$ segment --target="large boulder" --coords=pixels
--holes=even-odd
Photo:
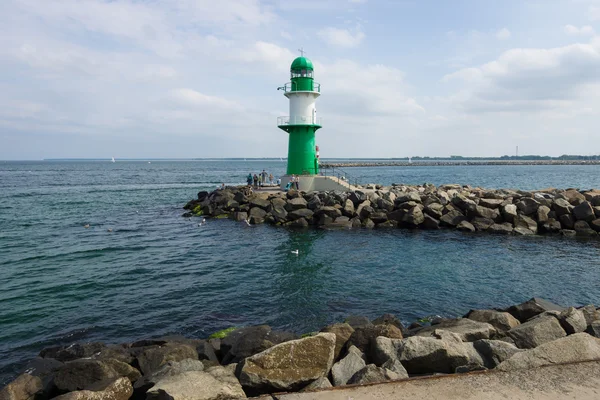
[[[271,202],[263,198],[257,196],[250,199],[249,203],[251,208],[257,207],[265,211],[269,210],[271,206]]]
[[[457,230],[465,232],[475,232],[476,230],[476,228],[469,222],[465,220],[466,221],[461,221],[456,227]]]
[[[518,215],[518,216],[514,218],[514,223],[515,229],[518,228],[523,228],[528,230],[532,232],[533,233],[537,233],[538,229],[538,225],[536,221],[533,219],[525,215]]]
[[[597,232],[593,229],[592,229],[588,223],[588,222],[580,220],[575,222],[573,228],[576,231],[576,235],[579,236],[590,237],[597,236]]]
[[[354,374],[348,382],[348,384],[359,384],[359,385],[389,381],[397,380],[408,377],[407,376],[403,376],[386,368],[378,367],[373,364],[369,364],[358,371]]]
[[[66,346],[53,347],[49,348],[44,348],[39,355],[43,358],[52,358],[62,362],[70,361],[82,358],[90,357],[97,353],[99,353],[107,347],[104,343],[98,342],[92,342],[88,343],[76,343]]]
[[[383,324],[381,325],[372,325],[357,327],[349,339],[346,345],[349,349],[350,346],[355,346],[361,351],[365,353],[370,353],[372,348],[372,344],[377,337],[386,337],[396,339],[402,339],[403,337],[401,330],[394,325],[390,324]]]
[[[559,198],[557,198],[552,205],[552,208],[555,212],[558,218],[559,217],[563,215],[570,215],[573,208],[573,207],[567,200]]]
[[[285,207],[288,212],[305,208],[307,208],[307,202],[304,198],[300,197],[299,197],[288,200]]]
[[[520,321],[513,317],[510,313],[493,310],[471,310],[466,316],[466,318],[476,321],[481,322],[488,323],[492,325],[499,333],[503,333],[519,325]]]
[[[476,217],[470,221],[477,231],[486,231],[490,226],[494,224],[494,221],[491,219]]]
[[[422,224],[421,223],[421,228],[428,230],[435,230],[439,229],[440,221],[433,217],[427,214],[424,214],[424,220]],[[600,219],[598,221],[600,224]]]
[[[585,318],[584,313],[580,310],[571,307],[566,310],[560,313],[559,317],[559,321],[561,326],[565,331],[568,335],[585,331],[588,325]]]
[[[583,314],[586,321],[586,325],[590,325],[593,321],[600,320],[600,311],[596,309],[595,305],[590,304],[580,308],[579,309]]]
[[[567,335],[556,318],[552,316],[544,316],[542,317],[535,318],[516,327],[507,332],[507,334],[515,343],[518,348],[527,349],[534,348],[540,345],[560,338]]]
[[[102,382],[93,387],[89,390],[74,391],[54,398],[56,400],[127,400],[133,395],[133,389],[129,379],[122,377],[108,382]]]
[[[451,319],[443,320],[441,323],[420,329],[416,334],[418,336],[430,336],[436,330],[442,330],[454,333],[464,342],[470,342],[481,339],[488,339],[496,334],[496,330],[490,323],[482,322],[467,318],[459,318],[457,319]]]
[[[518,214],[517,211],[517,206],[513,204],[507,204],[503,206],[502,206],[501,210],[502,216],[504,220],[510,223],[513,223]]]
[[[524,197],[516,204],[518,209],[522,214],[526,215],[530,215],[535,213],[538,209],[540,205],[540,203],[534,199],[528,197]]]
[[[198,359],[198,355],[195,346],[181,343],[167,343],[162,346],[155,346],[145,349],[142,353],[138,355],[137,360],[141,370],[144,375],[152,373],[170,361],[180,361],[189,358],[194,359]]]
[[[311,219],[313,215],[313,211],[307,208],[303,208],[301,209],[297,209],[289,212],[287,216],[288,220],[294,221],[298,219],[303,218],[307,220]]]
[[[469,210],[468,215],[471,217],[476,217],[485,218],[489,219],[496,220],[500,217],[500,213],[499,210],[485,207],[478,205],[473,208]]]
[[[592,337],[586,333],[578,333],[543,344],[536,348],[513,355],[512,357],[498,365],[497,370],[507,371],[523,369],[531,369],[547,365],[556,364],[600,360],[600,339]]]
[[[509,307],[506,311],[522,322],[526,321],[533,317],[546,311],[561,311],[565,310],[565,308],[550,302],[544,299],[538,298],[531,298],[531,299],[523,303]]]
[[[158,381],[147,393],[146,400],[161,400],[165,399],[176,400],[223,400],[247,398],[240,384],[231,369],[218,366],[204,371],[189,371],[174,375],[166,376]]]
[[[221,350],[223,354],[222,364],[237,363],[245,358],[261,352],[277,344],[298,338],[297,335],[288,332],[274,331],[267,325],[262,325],[258,326],[254,326],[238,329],[232,332],[225,338],[221,341]]]
[[[476,350],[482,357],[484,361],[484,366],[489,369],[494,368],[501,363],[514,355],[514,354],[525,351],[508,342],[497,340],[491,340],[481,339],[473,343],[473,345]]]
[[[150,374],[143,376],[134,383],[134,389],[136,393],[144,393],[153,386],[160,380],[166,377],[172,376],[191,371],[204,371],[204,364],[199,360],[185,359],[181,361],[171,361],[162,366],[160,369]]]
[[[343,348],[345,347],[346,343],[351,336],[354,331],[353,327],[347,323],[335,323],[337,324],[330,325],[322,329],[321,332],[328,333],[333,333],[336,337],[336,341],[334,353],[334,360],[338,359]]]
[[[87,389],[100,382],[112,380],[120,377],[118,372],[114,370],[111,366],[103,361],[88,359],[80,359],[67,362],[60,369],[55,372],[54,383],[57,388],[60,392],[68,392]]]
[[[445,214],[440,218],[440,223],[443,225],[448,226],[455,227],[461,222],[467,219],[460,211],[456,210],[452,210]]]
[[[353,202],[349,199],[347,199],[344,204],[342,211],[344,215],[351,218],[352,217],[355,215],[355,207]]]
[[[34,400],[37,394],[43,391],[43,385],[42,381],[39,377],[30,375],[26,373],[21,375],[0,390],[0,400]]]
[[[390,324],[395,326],[400,329],[403,335],[406,335],[407,331],[403,324],[402,323],[396,316],[392,314],[387,313],[373,320],[372,323],[374,325],[381,325]]]
[[[314,391],[320,390],[323,389],[332,388],[333,386],[327,377],[321,377],[311,383],[307,386],[302,389],[301,392]]]
[[[267,213],[264,209],[258,207],[254,207],[252,208],[251,208],[248,214],[248,218],[250,223],[253,224],[259,224],[263,223]]]
[[[406,226],[412,228],[419,226],[420,224],[424,222],[424,217],[421,206],[417,205],[407,210],[407,211],[402,218],[401,223]]]
[[[364,359],[364,355],[356,346],[351,346],[348,351],[348,354],[342,359],[333,365],[331,370],[331,374],[334,386],[339,386],[346,385],[347,383],[354,374],[366,366]]]
[[[488,208],[494,209],[498,209],[504,201],[504,199],[480,198],[479,205]]]
[[[336,336],[332,333],[320,333],[314,336],[282,343],[274,346],[263,352],[247,358],[239,364],[236,373],[242,386],[258,393],[267,393],[279,391],[295,391],[320,378],[326,376],[333,364]]]
[[[490,226],[487,230],[489,232],[495,234],[509,234],[513,232],[513,227],[511,223],[507,222],[500,224],[496,223]]]
[[[593,221],[596,217],[595,216],[594,210],[592,206],[589,202],[585,201],[578,205],[573,208],[572,212],[576,219],[579,220],[589,222]]]

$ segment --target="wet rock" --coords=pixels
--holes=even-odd
[[[452,210],[447,213],[440,218],[440,222],[442,225],[454,227],[458,225],[458,224],[463,221],[467,219],[466,218],[460,211],[456,210]]]
[[[517,347],[523,349],[527,349],[534,348],[540,345],[560,338],[567,335],[556,318],[549,316],[545,317],[535,318],[516,327],[507,332],[508,336],[513,339]]]
[[[537,315],[545,311],[558,311],[560,312],[565,310],[565,308],[550,302],[544,299],[538,298],[531,298],[531,299],[523,303],[509,307],[506,311],[508,312],[520,321],[524,322]]]
[[[435,230],[439,229],[440,221],[429,215],[425,214],[424,215],[424,219],[422,225],[421,223],[421,228],[428,230]]]
[[[517,207],[519,211],[520,211],[525,215],[530,215],[535,213],[538,209],[540,205],[540,203],[534,199],[532,198],[524,197],[526,198],[522,198],[517,204]]]
[[[121,377],[108,382],[102,382],[93,387],[89,390],[75,391],[53,398],[59,400],[128,400],[133,393],[132,385],[127,378]]]
[[[587,222],[583,221],[579,221],[575,222],[574,227],[573,227],[575,231],[577,236],[588,237],[593,237],[597,236],[597,232],[591,228],[589,224]]]
[[[19,376],[0,390],[0,400],[33,400],[36,398],[36,394],[41,394],[44,388],[42,381],[39,377],[30,375],[26,373]]]
[[[507,371],[523,369],[531,369],[547,365],[575,362],[590,361],[600,359],[600,339],[595,338],[585,333],[578,333],[543,344],[533,349],[512,355],[512,357],[498,365],[497,369],[503,371]]]
[[[473,346],[482,357],[484,361],[484,366],[489,369],[494,368],[501,363],[514,355],[514,354],[525,351],[518,348],[513,344],[498,340],[491,340],[481,339],[473,343]]]
[[[244,391],[231,370],[223,367],[213,367],[205,372],[201,371],[190,371],[162,378],[148,391],[146,399],[149,400],[224,400],[246,398]]]
[[[388,221],[388,218],[386,212],[380,211],[376,211],[371,214],[370,217],[371,220],[378,225],[379,225]],[[394,227],[397,225],[393,225]]]
[[[334,352],[334,360],[338,359],[343,348],[345,347],[346,343],[351,336],[354,331],[353,327],[347,323],[338,323],[331,325],[324,328],[320,331],[322,332],[335,334],[336,338],[336,342]]]
[[[384,368],[378,367],[373,364],[369,364],[356,373],[352,377],[348,382],[348,384],[362,384],[377,383],[381,382],[398,380],[404,378],[404,377],[394,372]]]
[[[570,214],[559,215],[559,220],[563,229],[568,229],[570,230],[574,229],[575,220],[573,216]]]
[[[333,364],[336,336],[332,333],[319,333],[317,335],[276,345],[263,352],[247,358],[239,364],[236,373],[242,386],[261,393],[268,393],[278,391],[291,391],[298,390],[318,379],[327,375]]]
[[[138,362],[141,370],[144,375],[152,373],[170,361],[180,361],[189,358],[198,360],[198,354],[195,348],[190,345],[175,343],[167,343],[166,345],[158,347],[152,347],[145,350],[137,357]]]
[[[600,219],[594,219],[593,221],[589,223],[590,227],[591,228],[597,232],[600,232]]]
[[[108,364],[100,360],[82,359],[66,362],[55,374],[54,383],[60,392],[68,392],[87,389],[100,382],[107,381],[119,378],[119,374]]]
[[[364,359],[364,355],[356,346],[350,346],[348,353],[343,359],[333,365],[331,371],[331,375],[333,379],[333,386],[339,386],[346,385],[347,383],[354,374],[366,366]]]
[[[494,224],[490,226],[486,231],[495,234],[509,234],[513,232],[513,225],[508,222],[504,222],[506,223],[498,224]]]
[[[519,325],[520,325],[520,321],[513,317],[510,313],[506,312],[502,312],[494,310],[471,310],[465,317],[472,320],[480,322],[488,323],[494,327],[499,333],[503,333]]]
[[[514,224],[515,228],[523,228],[528,230],[534,233],[537,233],[538,227],[538,225],[536,221],[529,217],[524,215],[518,215],[518,216],[514,218]]]
[[[461,221],[456,227],[457,230],[465,232],[475,232],[476,229],[475,228],[472,224],[465,220],[463,221]]]
[[[569,335],[576,333],[584,332],[587,327],[586,319],[582,311],[578,310],[573,307],[569,307],[569,308],[560,313],[558,318],[561,326],[565,331]]]
[[[106,364],[110,366],[120,377],[126,377],[132,382],[134,382],[141,377],[140,371],[128,364],[115,359],[105,358],[101,360]]]
[[[442,330],[456,334],[463,342],[470,342],[481,339],[487,339],[496,334],[496,329],[491,324],[466,318],[460,318],[456,319],[448,319],[443,321],[438,324],[428,327],[423,328],[416,333],[417,336],[430,336],[435,330]]]
[[[289,212],[287,217],[290,221],[294,221],[298,219],[303,218],[307,220],[311,219],[313,215],[313,211],[307,208],[302,208],[304,209],[299,209]]]
[[[545,233],[559,233],[562,228],[560,222],[552,218],[549,218],[547,222],[543,223],[541,227],[540,228],[540,232]]]
[[[237,363],[245,358],[261,352],[271,347],[276,344],[295,339],[297,339],[297,335],[286,332],[274,331],[267,325],[261,325],[257,326],[252,326],[238,329],[232,332],[225,338],[221,341],[221,349],[223,353],[222,364]]]
[[[254,207],[250,209],[249,214],[249,222],[252,224],[259,224],[263,223],[267,213],[266,211],[258,207]]]
[[[412,228],[419,226],[420,224],[424,222],[424,216],[422,210],[419,206],[414,206],[407,211],[402,218],[401,223],[406,226]]]
[[[299,218],[295,220],[288,223],[290,227],[295,228],[307,228],[309,225],[308,221],[304,218]]]
[[[494,224],[494,222],[492,219],[477,217],[476,217],[471,220],[471,224],[474,226],[477,231],[486,231],[490,226]]]

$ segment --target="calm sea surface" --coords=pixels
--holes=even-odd
[[[214,189],[218,184],[241,184],[248,173],[264,169],[277,176],[283,174],[285,163],[276,161],[169,161],[133,162],[0,162],[0,385],[8,379],[44,347],[78,341],[103,341],[111,343],[168,334],[202,337],[225,327],[264,323],[300,333],[309,332],[353,313],[373,317],[390,311],[406,322],[428,315],[458,316],[473,308],[506,306],[537,295],[569,306],[600,302],[600,241],[539,237],[501,237],[450,232],[364,231],[293,231],[267,226],[250,227],[228,220],[209,220],[204,227],[181,217],[183,205],[202,189]],[[348,168],[351,178],[363,183],[458,183],[493,188],[538,189],[548,187],[600,188],[600,166],[450,166],[446,167],[407,167]],[[299,249],[298,257],[290,252]]]

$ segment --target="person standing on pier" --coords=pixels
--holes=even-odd
[[[269,175],[269,179],[270,185],[273,185],[274,179],[273,175],[272,174],[271,172]]]

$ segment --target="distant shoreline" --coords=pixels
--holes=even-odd
[[[479,161],[467,160],[453,161],[455,160],[438,160],[434,161],[392,162],[381,161],[373,162],[324,162],[320,164],[321,169],[360,167],[412,167],[435,166],[501,166],[516,165],[521,166],[544,165],[600,165],[600,160],[509,160],[483,160]]]

